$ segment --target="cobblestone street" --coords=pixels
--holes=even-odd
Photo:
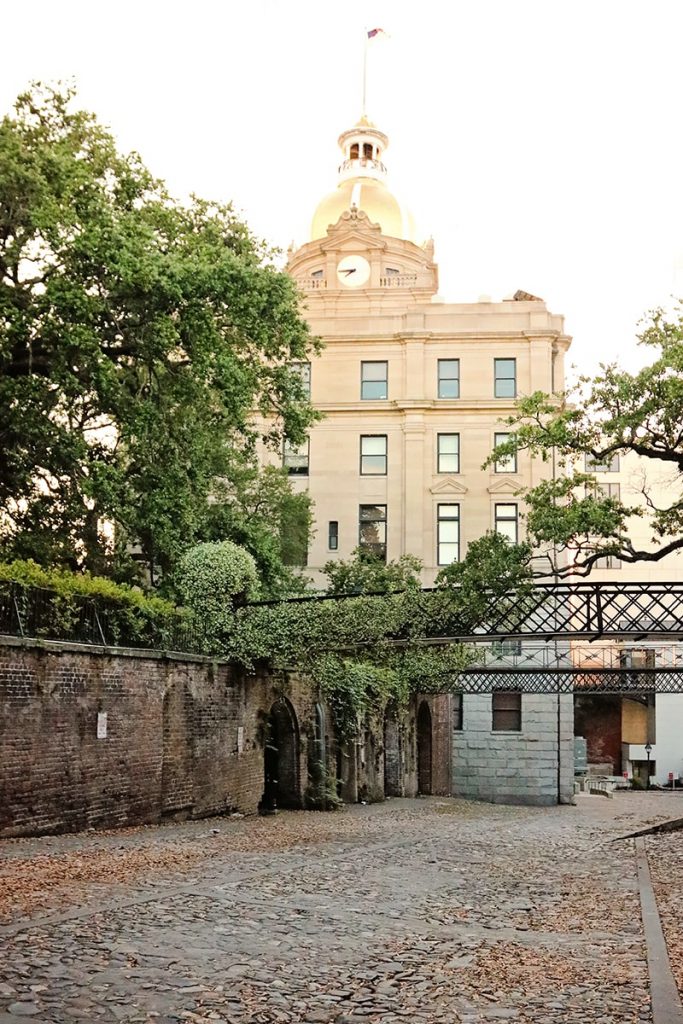
[[[219,819],[99,834],[5,841],[0,846],[0,895],[6,912],[0,930],[0,1024],[22,1020],[130,1022],[368,1022],[422,1021],[447,1024],[502,1021],[575,1023],[650,1022],[650,1001],[633,840],[611,843],[612,838],[681,814],[683,800],[679,796],[624,794],[612,799],[582,798],[578,806],[546,809],[514,808],[435,798],[347,808],[336,814],[286,813],[270,819]],[[676,905],[667,905],[670,935],[675,926]],[[658,837],[649,838],[647,855],[656,859]],[[677,839],[662,836],[669,857]],[[661,886],[666,863],[652,874]]]

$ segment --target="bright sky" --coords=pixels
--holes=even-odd
[[[682,0],[396,0],[192,0],[122,0],[108,5],[76,0],[34,0],[29,4],[4,5],[1,24],[6,44],[0,69],[0,108],[4,113],[31,79],[75,78],[81,103],[111,127],[122,149],[137,149],[153,172],[167,181],[173,193],[233,201],[256,233],[281,247],[305,241],[315,203],[336,185],[337,137],[360,113],[364,29],[381,26],[391,37],[370,43],[367,113],[392,139],[386,158],[390,187],[414,212],[424,237],[434,236],[444,299],[470,302],[485,293],[498,300],[520,288],[543,297],[554,312],[563,312],[574,341],[572,360],[585,370],[618,356],[632,368],[645,358],[634,347],[636,323],[644,311],[683,295],[683,149],[680,56],[683,25]]]

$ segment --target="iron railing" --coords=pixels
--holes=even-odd
[[[179,616],[166,622],[153,619],[133,607],[103,600],[74,595],[67,598],[51,590],[2,581],[0,585],[0,634],[13,637],[48,640],[99,646],[194,653],[201,653],[201,646],[191,626]]]

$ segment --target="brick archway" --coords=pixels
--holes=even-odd
[[[394,711],[387,711],[384,720],[384,791],[386,796],[402,796],[401,775],[401,748],[399,724]]]
[[[417,749],[418,771],[418,793],[424,795],[430,795],[432,791],[432,717],[429,705],[424,699],[419,705],[417,720]]]
[[[297,808],[301,806],[301,799],[299,779],[299,755],[300,751],[299,728],[294,708],[286,698],[282,697],[276,700],[271,707],[268,718],[264,751],[264,803],[272,801],[275,806],[283,808]]]

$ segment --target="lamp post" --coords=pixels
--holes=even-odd
[[[645,749],[647,757],[647,766],[646,789],[650,789],[650,756],[652,748],[652,744],[648,741],[645,745]]]

